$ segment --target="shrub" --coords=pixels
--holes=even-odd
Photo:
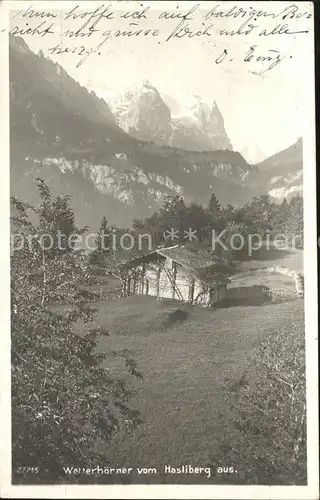
[[[90,329],[90,325],[94,312],[86,303],[86,299],[79,291],[79,285],[83,280],[82,251],[66,247],[64,251],[55,247],[47,250],[39,242],[43,234],[51,234],[55,240],[57,228],[61,227],[61,213],[68,213],[68,220],[64,219],[64,232],[78,234],[83,231],[75,226],[74,214],[65,197],[52,200],[49,190],[40,178],[37,183],[41,202],[36,208],[13,198],[12,205],[15,213],[12,219],[12,229],[18,233],[24,244],[14,249],[11,258],[11,294],[12,316],[11,327],[12,349],[12,449],[13,483],[34,482],[51,484],[67,480],[63,472],[63,466],[71,466],[80,463],[87,468],[95,465],[102,457],[93,451],[97,439],[108,441],[114,433],[129,430],[140,421],[138,413],[129,407],[130,390],[120,381],[116,380],[101,366],[104,356],[95,352],[97,337],[108,333]],[[126,365],[132,375],[136,374],[135,364],[126,358]],[[82,320],[87,326],[81,333],[74,328],[78,320]],[[38,474],[25,475],[23,471],[28,467],[37,470]],[[32,234],[34,244],[30,245],[27,238]]]
[[[284,328],[266,339],[251,366],[252,371],[243,376],[237,386],[229,387],[234,419],[233,431],[222,439],[221,446],[224,454],[219,457],[212,457],[215,463],[221,463],[233,466],[239,473],[225,477],[225,481],[250,484],[306,484],[307,478],[306,443],[306,406],[304,328],[303,322],[292,325],[291,331]]]

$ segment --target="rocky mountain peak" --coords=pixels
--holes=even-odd
[[[206,135],[211,138],[212,143],[216,145],[217,149],[227,149],[232,150],[232,146],[225,129],[224,120],[223,116],[220,110],[216,101],[214,100],[212,105],[210,114],[209,118],[206,123],[205,127]]]
[[[192,94],[187,91],[181,91],[181,95],[175,97],[163,94],[147,79],[143,79],[114,99],[112,108],[118,125],[127,132],[141,140],[153,141],[158,144],[164,144],[189,150],[210,150],[227,149],[232,150],[232,146],[225,130],[223,117],[215,100],[211,108],[200,96]]]
[[[207,204],[213,190],[223,205],[230,203],[237,206],[267,190],[270,195],[280,197],[297,191],[301,183],[302,163],[300,141],[295,146],[272,157],[257,169],[250,166],[239,153],[225,149],[228,139],[224,129],[223,118],[216,104],[210,106],[198,97],[185,95],[183,99],[167,99],[149,82],[145,82],[133,91],[131,99],[123,97],[123,119],[132,123],[136,135],[146,137],[149,142],[137,141],[105,118],[108,105],[93,92],[88,92],[61,67],[46,57],[37,56],[18,38],[10,48],[10,74],[11,178],[12,194],[33,203],[36,195],[33,179],[39,175],[49,181],[55,194],[70,194],[81,225],[94,226],[104,213],[113,214],[115,223],[127,226],[133,219],[150,215],[161,206],[166,195],[182,195],[187,202]],[[212,115],[218,118],[214,126],[211,121]],[[163,141],[166,146],[150,143]],[[181,147],[170,148],[170,144]]]
[[[11,34],[9,34],[9,40],[10,46],[14,48],[15,50],[16,51],[22,53],[29,53],[31,52],[27,44],[22,37],[15,36]]]
[[[224,119],[216,101],[214,100],[211,108],[210,121],[211,125],[216,126],[223,127],[224,129]]]
[[[149,80],[143,79],[132,87],[125,90],[123,94],[119,96],[114,104],[113,111],[118,125],[124,130],[137,138],[149,141],[154,141],[163,144],[169,141],[171,130],[171,115],[170,110],[163,100],[157,88],[151,84]]]
[[[206,126],[210,118],[210,109],[207,103],[203,102],[199,96],[193,96],[195,97],[195,101],[193,105],[191,107],[191,111],[194,117],[202,126]]]

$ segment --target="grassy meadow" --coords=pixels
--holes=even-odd
[[[220,456],[223,450],[222,435],[235,430],[233,410],[229,400],[229,387],[236,387],[245,375],[254,378],[260,367],[255,365],[255,353],[264,339],[275,334],[292,330],[293,326],[304,329],[303,300],[295,299],[286,302],[253,306],[231,307],[208,309],[186,305],[174,300],[157,301],[153,298],[144,296],[133,296],[128,298],[104,301],[95,304],[98,310],[93,326],[105,328],[110,336],[101,338],[98,347],[100,352],[124,349],[137,363],[137,367],[143,375],[142,380],[127,376],[135,392],[130,404],[141,412],[142,424],[128,435],[118,435],[111,443],[99,445],[108,448],[109,466],[157,467],[157,475],[140,476],[141,482],[197,482],[196,476],[163,475],[163,465],[179,466],[185,464],[204,466],[210,464],[214,468],[231,464],[215,463],[215,457]],[[124,360],[110,356],[104,367],[113,375],[123,377],[125,372]],[[222,481],[221,474],[214,475],[205,481],[217,483]],[[234,464],[237,468],[241,474],[241,464]],[[136,483],[140,477],[134,477]]]

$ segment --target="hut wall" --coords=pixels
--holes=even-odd
[[[149,266],[146,267],[145,276],[145,280],[147,284],[148,290],[148,295],[153,296],[157,296],[158,294],[158,287],[157,283],[158,279],[158,272],[157,268]],[[144,294],[145,292],[146,294],[146,288],[145,290]]]
[[[187,269],[180,265],[173,262],[160,263],[144,263],[136,267],[126,281],[126,290],[129,295],[138,294],[148,295],[163,298],[172,298],[205,306],[209,306],[226,297],[226,285],[220,283],[203,294],[203,284],[199,279],[195,279]]]
[[[173,296],[173,289],[171,281],[168,275],[170,272],[173,280],[172,271],[163,269],[161,269],[159,280],[159,297],[162,298],[172,298]]]
[[[200,281],[199,280],[195,280],[194,289],[194,300],[196,300],[199,295],[202,291],[202,286]]]
[[[220,283],[215,287],[210,289],[210,304],[212,305],[219,301],[224,299],[226,296],[226,284],[222,284]]]
[[[222,300],[226,297],[227,291],[227,285],[225,284],[221,284],[218,289],[218,293],[217,300]]]
[[[128,275],[126,279],[125,286],[126,294],[129,295],[143,294],[144,293],[145,285],[143,278],[143,265],[141,265],[129,271]]]
[[[202,285],[200,281],[196,280],[195,287],[194,299],[195,303],[206,307],[210,307],[219,301],[225,298],[226,294],[226,284],[220,283],[204,292],[203,293]]]
[[[128,287],[129,295],[139,294],[139,283],[138,279],[134,276],[130,276],[129,283],[129,289]]]
[[[190,300],[190,296],[192,285],[193,279],[189,272],[184,268],[183,267],[178,265],[177,267],[176,278],[176,288],[174,298],[180,300],[186,301],[186,302]]]
[[[173,266],[167,265],[161,270],[159,284],[159,297],[164,298],[174,298],[178,300],[188,301],[190,297],[191,288],[192,284],[192,278],[186,269],[179,265],[173,262],[172,265]]]

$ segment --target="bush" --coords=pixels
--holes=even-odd
[[[12,349],[12,462],[14,483],[41,483],[50,484],[67,481],[62,468],[80,463],[86,467],[94,466],[105,458],[93,451],[97,440],[107,441],[120,430],[128,431],[140,421],[138,413],[129,407],[130,390],[120,381],[113,379],[101,365],[105,357],[96,353],[95,349],[98,336],[107,335],[106,332],[89,329],[95,311],[88,307],[79,287],[83,279],[82,252],[68,247],[63,251],[55,247],[47,250],[39,242],[43,234],[51,234],[54,240],[61,221],[60,214],[68,212],[68,226],[63,229],[71,234],[80,234],[81,230],[75,226],[73,213],[66,198],[53,200],[47,187],[40,178],[38,185],[41,203],[36,208],[13,198],[12,203],[15,214],[12,218],[12,226],[24,243],[15,249],[11,257],[11,293],[12,315],[11,329]],[[127,368],[132,375],[138,375],[134,362],[125,356]],[[81,333],[74,328],[79,319],[88,326]],[[24,470],[29,467],[39,473],[25,475]],[[32,234],[34,245],[30,245],[27,238]],[[37,221],[32,223],[31,212]],[[59,210],[61,203],[63,210]]]
[[[297,484],[302,485],[307,483],[306,432],[306,398],[305,373],[304,328],[303,324],[292,324],[292,330],[281,329],[275,334],[268,337],[259,351],[251,367],[252,371],[243,376],[237,386],[229,387],[234,419],[233,429],[228,436],[224,436],[221,444],[223,455],[211,459],[216,463],[222,463],[233,466],[239,473],[225,477],[225,482],[265,485]]]

